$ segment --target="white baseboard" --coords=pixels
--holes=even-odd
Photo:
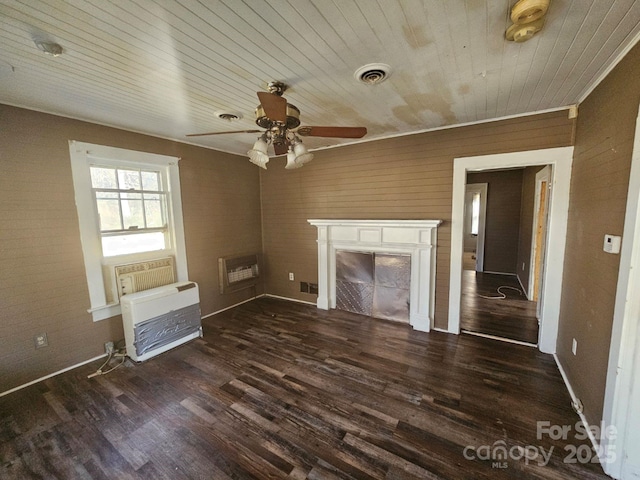
[[[203,319],[214,316],[225,311],[229,310],[241,305],[252,301],[259,298],[274,298],[294,302],[306,304],[316,306],[316,302],[309,302],[287,297],[280,296],[269,294],[262,294],[237,303],[228,307],[224,308],[208,314],[201,317]]]
[[[581,421],[586,430],[593,447],[599,459],[601,465],[605,465],[604,451],[605,449],[600,447],[599,441],[595,437],[593,431],[583,412],[578,412]],[[578,404],[579,400],[576,395],[560,362],[558,356],[554,352],[553,356],[556,363],[569,393],[574,404]]]
[[[435,331],[449,334],[453,334],[453,333],[446,329],[439,328],[435,327],[432,327],[431,330]]]
[[[264,296],[271,298],[279,299],[293,302],[317,306],[316,302],[311,302],[292,298],[281,296],[269,294],[265,294]]]
[[[517,279],[523,294],[527,300],[530,300],[528,294],[527,290],[524,287],[519,275],[517,273],[516,276]]]
[[[218,310],[208,314],[201,317],[201,319],[205,319],[207,318],[223,312],[234,308],[245,303],[247,303],[259,298],[266,296],[265,294],[261,294],[261,295],[256,296],[237,303],[228,307]]]
[[[515,344],[531,347],[536,347],[538,345],[527,342],[510,339],[482,333],[465,330],[461,330],[461,333],[467,334],[484,338]]]
[[[39,378],[4,392],[0,393],[0,397],[10,394],[22,389],[40,382],[68,371],[92,362],[107,356],[105,352],[104,354],[94,357],[90,359],[63,369]]]
[[[494,271],[488,271],[486,270],[482,272],[477,272],[479,273],[494,274],[498,275],[511,276],[517,276],[517,274],[515,273],[498,272]]]

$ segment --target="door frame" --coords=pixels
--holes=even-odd
[[[488,183],[474,183],[472,184],[466,184],[465,190],[465,194],[469,192],[478,192],[480,195],[480,207],[478,228],[478,232],[476,242],[476,266],[475,271],[480,272],[484,272],[484,254],[485,238],[486,216],[487,201],[488,187]]]
[[[550,181],[552,176],[552,168],[548,165],[544,168],[535,174],[535,195],[531,245],[531,253],[529,267],[529,276],[527,296],[529,300],[534,300],[535,274],[535,259],[538,252],[536,234],[538,227],[538,213],[540,206],[542,185],[545,181],[547,185],[547,195],[545,199],[545,211],[542,221],[545,231],[543,238],[543,244],[546,237],[546,232],[548,225],[549,200],[552,194]],[[539,296],[537,313],[539,314],[541,310],[541,302]],[[541,261],[544,266],[544,247],[541,253]],[[540,287],[542,287],[543,270],[540,273]]]
[[[543,284],[544,308],[541,315],[538,346],[541,351],[547,353],[555,353],[558,330],[566,238],[572,161],[574,147],[570,146],[536,150],[469,157],[454,158],[451,236],[449,310],[448,319],[448,332],[456,334],[460,334],[460,319],[464,213],[464,200],[466,188],[466,176],[468,172],[540,165],[552,165],[553,169],[552,183],[554,194],[549,200],[549,220]]]
[[[630,173],[620,258],[607,372],[603,413],[603,425],[616,427],[616,437],[601,441],[605,447],[605,455],[614,454],[613,462],[603,462],[604,472],[615,478],[628,478],[638,474],[633,465],[624,461],[628,449],[625,445],[630,430],[639,425],[628,425],[633,418],[631,414],[633,392],[640,387],[639,373],[636,369],[639,361],[634,358],[640,354],[640,298],[637,293],[640,289],[640,109],[639,111],[636,126]]]

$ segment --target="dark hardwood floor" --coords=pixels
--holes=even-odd
[[[483,298],[499,296],[497,289],[502,286],[506,286],[516,288],[521,291],[521,286],[515,276],[485,273],[480,273],[470,270],[463,270],[462,279],[460,326],[463,331],[486,334],[494,336],[528,343],[536,345],[538,341],[538,321],[536,317],[536,302],[527,300],[526,296],[508,287],[500,291],[506,295],[506,299],[497,299]]]
[[[586,443],[573,437],[578,416],[570,409],[570,398],[552,357],[529,347],[466,335],[413,332],[409,326],[339,311],[322,312],[313,306],[263,298],[204,320],[204,337],[140,364],[128,363],[105,376],[86,379],[102,362],[84,366],[0,398],[0,477],[4,479],[267,479],[605,479],[599,464],[570,463],[570,450]],[[555,440],[537,433],[537,421],[573,426],[567,440]],[[539,448],[553,452],[547,465]],[[508,457],[495,456],[503,446]]]

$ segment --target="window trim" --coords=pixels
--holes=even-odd
[[[103,265],[113,265],[135,261],[141,261],[171,255],[175,257],[177,281],[188,281],[188,276],[178,163],[180,158],[176,157],[105,146],[70,140],[69,145],[73,180],[81,241],[91,306],[87,311],[92,314],[94,322],[121,314],[120,303],[108,303],[105,282],[103,275]],[[92,188],[89,166],[95,163],[117,166],[139,168],[160,167],[166,169],[168,197],[167,219],[170,226],[171,244],[170,249],[111,257],[103,257],[102,252],[99,220]]]

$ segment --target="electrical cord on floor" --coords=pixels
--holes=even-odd
[[[523,295],[523,293],[519,288],[515,287],[507,286],[504,285],[497,288],[497,293],[500,295],[494,296],[488,296],[477,294],[478,296],[482,298],[496,300],[504,299],[508,296],[503,292],[500,290],[504,289],[509,289],[517,291],[519,295]]]
[[[99,367],[97,371],[87,376],[87,378],[91,378],[102,375],[105,375],[109,373],[123,365],[126,359],[126,350],[127,349],[121,348],[117,350],[112,350],[109,352],[107,360]],[[113,358],[118,358],[119,356],[122,360],[113,367],[107,370],[103,370],[109,363]],[[125,350],[124,352],[121,350]]]

